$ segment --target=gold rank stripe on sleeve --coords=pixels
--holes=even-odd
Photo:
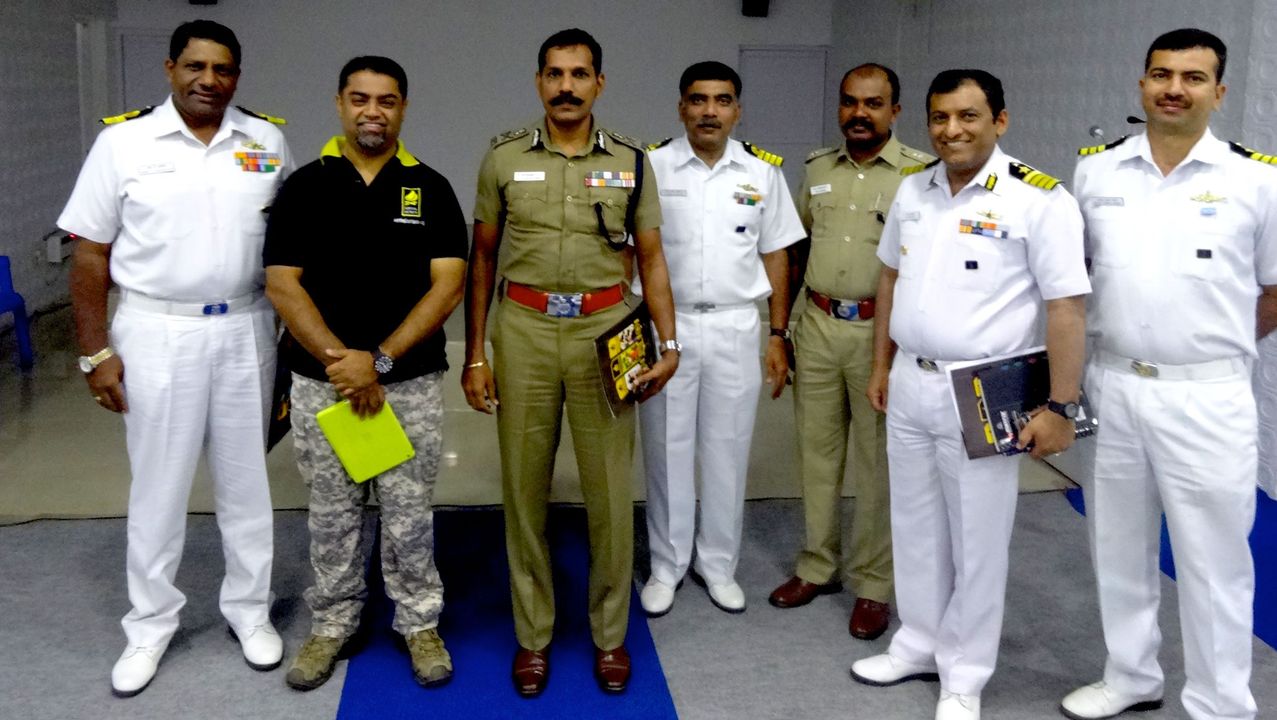
[[[236,106],[240,111],[250,116],[278,125],[284,125],[288,122],[283,118],[269,115],[262,113],[240,106]]]
[[[1097,154],[1116,147],[1120,145],[1127,140],[1129,136],[1124,136],[1112,142],[1104,145],[1099,145],[1079,148],[1078,153],[1079,156],[1087,156]]]
[[[490,146],[494,148],[498,146],[525,136],[530,132],[527,128],[520,128],[508,131],[493,137],[490,142]]]
[[[1010,162],[1010,171],[1013,176],[1032,186],[1045,190],[1052,190],[1060,183],[1059,179],[1055,178],[1022,163],[1014,162]]]
[[[99,122],[104,125],[112,125],[121,123],[144,116],[150,113],[154,110],[154,106],[148,106],[141,109],[132,110],[118,115],[100,118]]]
[[[783,166],[783,158],[780,156],[753,145],[747,142],[742,142],[742,145],[752,154],[765,162],[778,167]]]
[[[671,142],[673,138],[665,138],[663,140],[646,145],[646,150],[650,152],[663,147],[667,145]]]
[[[1229,142],[1229,146],[1232,151],[1249,159],[1263,163],[1273,165],[1277,165],[1277,155],[1267,154],[1247,148],[1235,142]]]
[[[816,159],[830,154],[835,153],[840,149],[837,145],[820,148],[815,150],[810,153],[804,161],[808,163]]]

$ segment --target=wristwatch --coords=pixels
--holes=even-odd
[[[1050,399],[1047,400],[1047,409],[1067,419],[1073,420],[1078,416],[1080,408],[1079,404],[1075,402],[1060,403]]]
[[[379,376],[385,375],[393,370],[394,363],[394,359],[377,348],[373,350],[371,354],[373,359],[373,367]]]
[[[91,373],[102,363],[114,356],[114,351],[109,345],[100,351],[90,356],[79,356],[78,361],[79,369],[86,375]]]
[[[667,351],[671,350],[681,355],[683,347],[680,342],[675,339],[670,339],[662,342],[657,346],[661,354]]]
[[[790,328],[778,328],[772,327],[769,332],[770,336],[779,337],[786,342],[790,342],[792,339],[792,334]]]

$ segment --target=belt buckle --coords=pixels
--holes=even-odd
[[[554,317],[577,317],[582,315],[582,307],[583,293],[547,293],[547,304],[546,315]]]
[[[832,316],[838,319],[845,320],[855,320],[859,314],[859,306],[858,302],[848,303],[836,298],[830,298],[830,308]]]
[[[1131,360],[1130,367],[1134,373],[1142,377],[1156,378],[1160,375],[1158,367],[1155,363],[1151,363],[1138,360]]]
[[[710,302],[699,302],[692,305],[695,311],[703,313],[711,311],[715,309],[716,305]]]
[[[229,304],[225,302],[220,303],[213,303],[204,305],[202,309],[202,314],[208,316],[226,314],[229,310]]]
[[[916,362],[918,366],[925,371],[934,373],[939,371],[939,367],[937,363],[934,359],[921,357],[917,357]]]

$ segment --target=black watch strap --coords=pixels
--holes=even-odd
[[[792,340],[792,334],[789,328],[781,328],[771,327],[769,333],[770,336],[779,337],[788,342]]]
[[[1048,410],[1071,420],[1077,418],[1080,407],[1078,403],[1074,402],[1060,403],[1048,398],[1047,405]]]

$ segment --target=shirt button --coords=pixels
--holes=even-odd
[[[850,242],[851,238],[848,236],[844,236],[844,239],[843,237],[844,242]]]
[[[567,165],[568,168],[573,168],[575,167],[575,163],[573,162],[568,162]]]
[[[866,178],[865,177],[863,173],[858,173],[857,177],[862,180]]]
[[[854,211],[857,209],[855,204],[851,204],[849,207],[850,210]]]
[[[566,199],[566,201],[570,202],[574,199],[573,198],[571,195],[567,195],[565,199]]]

